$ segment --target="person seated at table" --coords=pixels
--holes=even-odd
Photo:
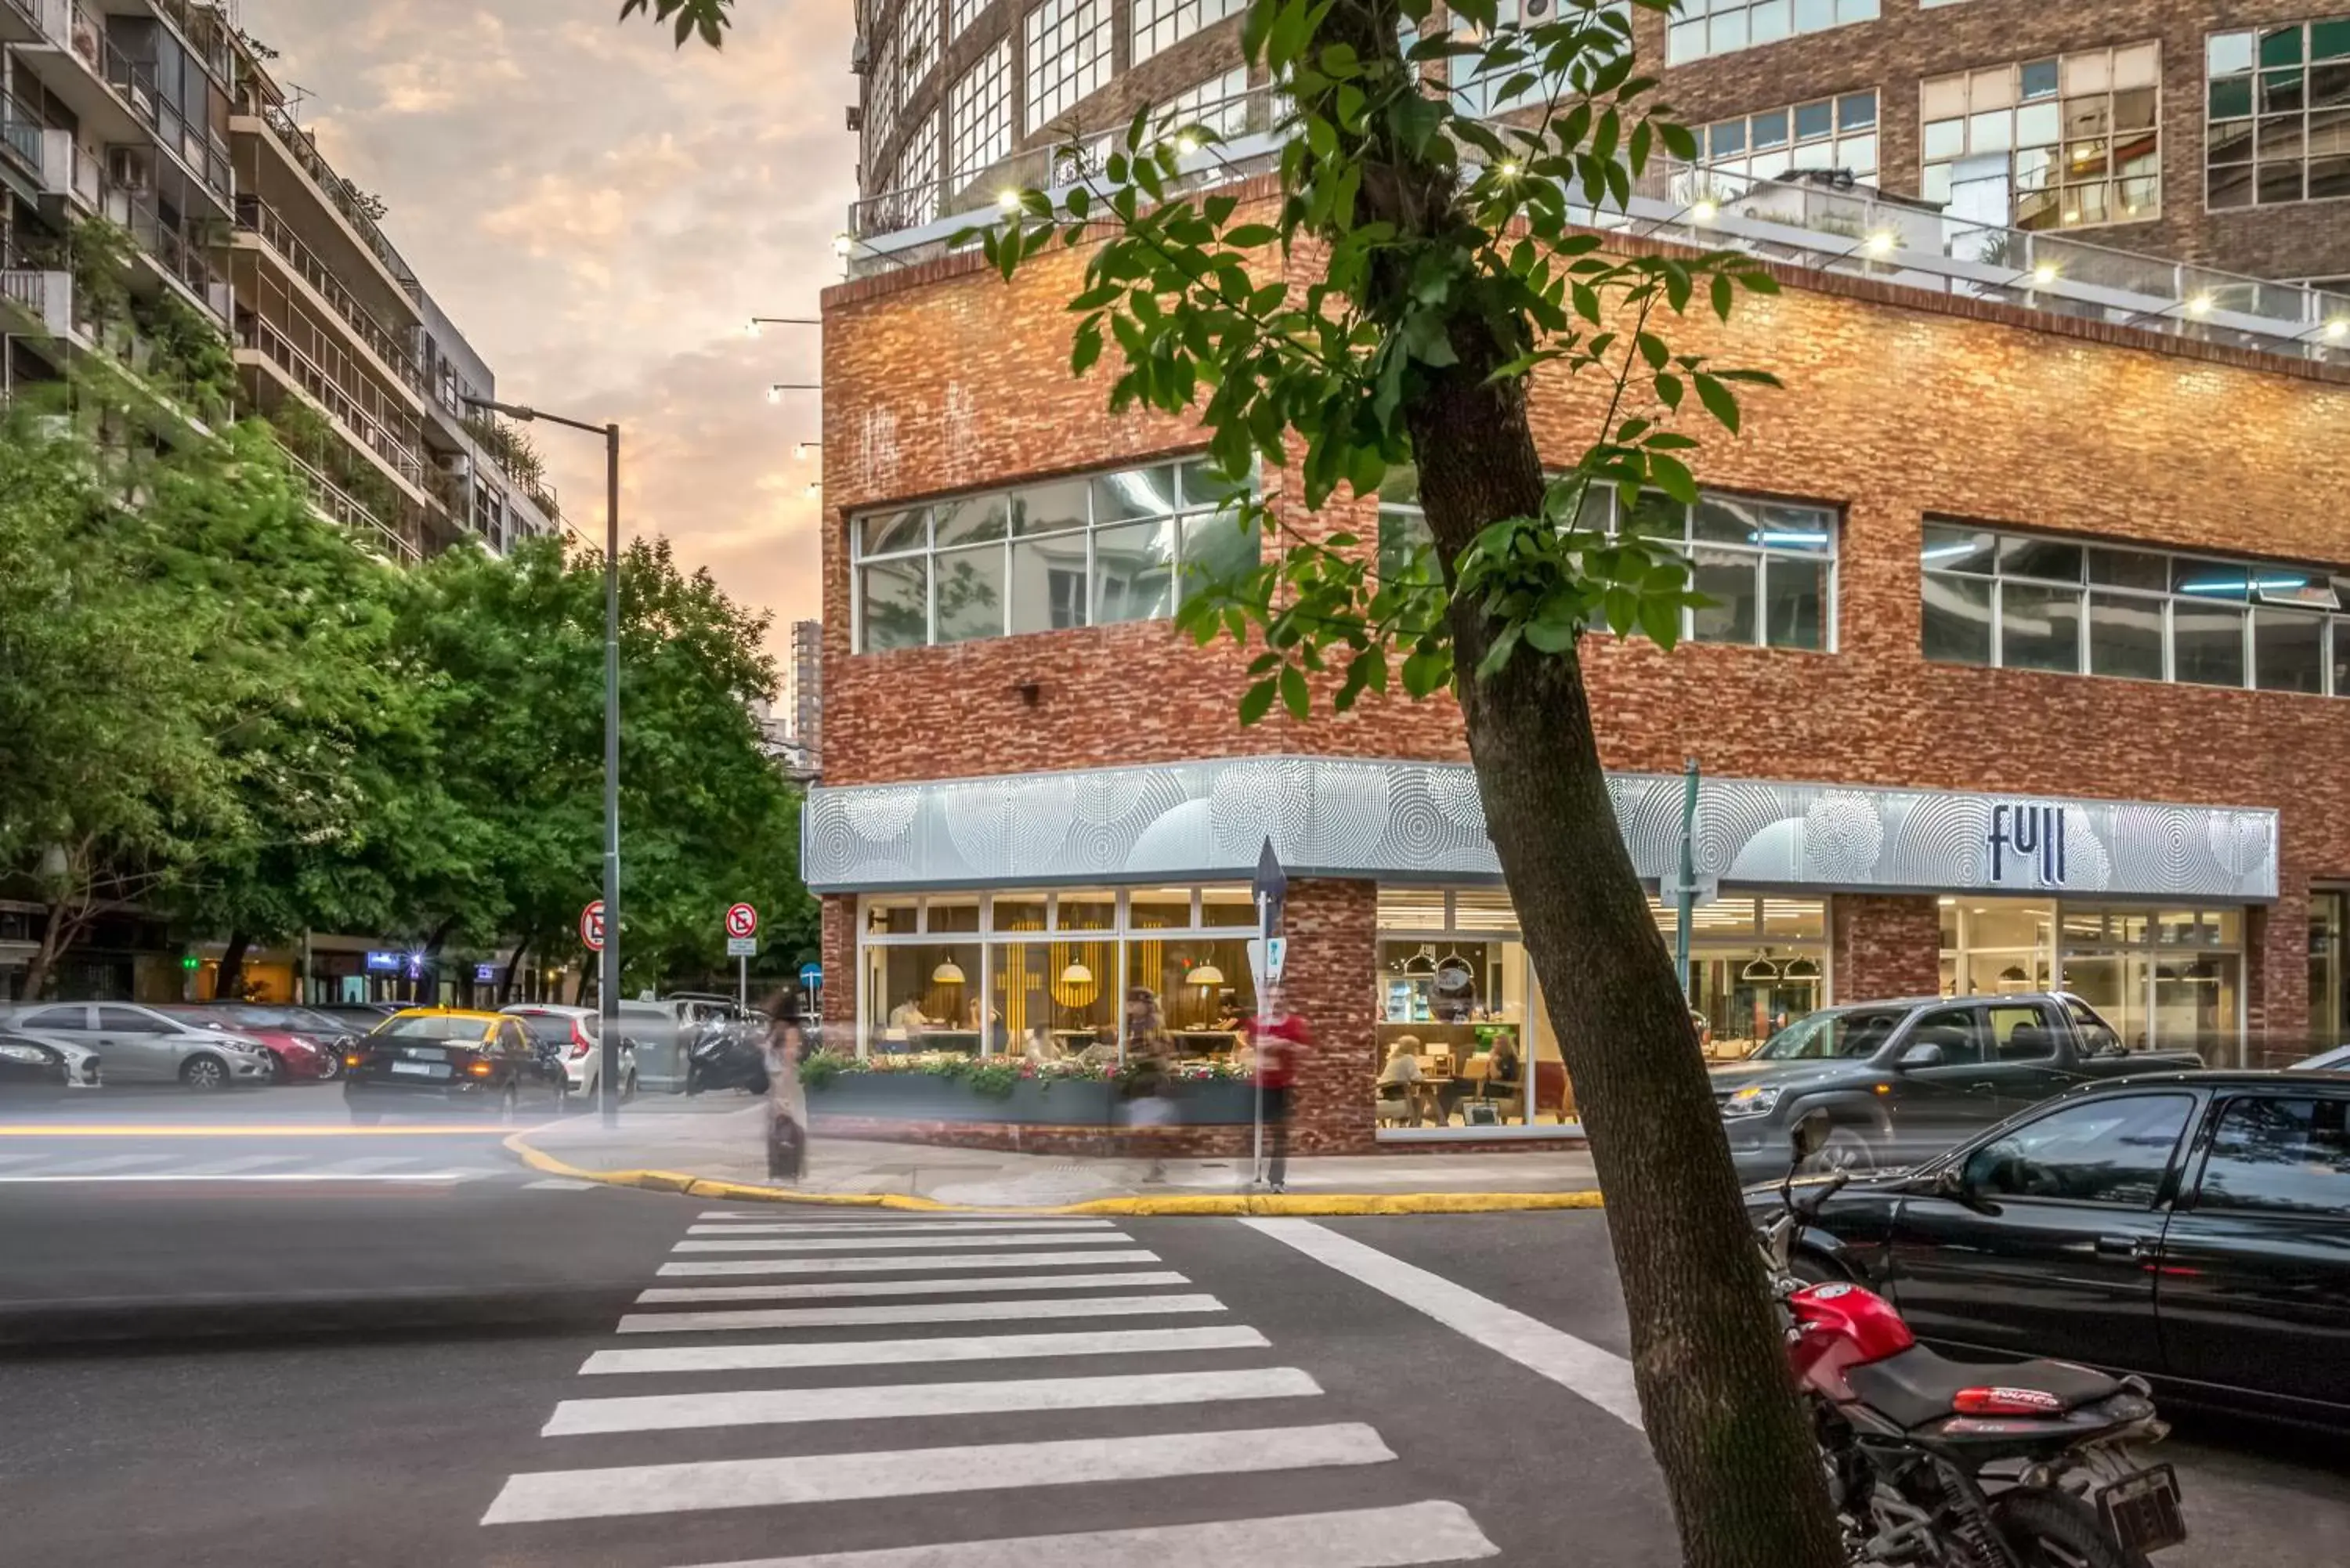
[[[1066,1054],[1060,1044],[1043,1025],[1035,1025],[1027,1030],[1022,1053],[1027,1061],[1039,1064],[1057,1062],[1065,1059]]]
[[[1486,1061],[1486,1070],[1478,1098],[1489,1100],[1510,1101],[1519,1097],[1523,1066],[1514,1040],[1507,1034],[1500,1034],[1493,1037]]]
[[[1425,1075],[1418,1056],[1420,1043],[1414,1035],[1400,1035],[1391,1043],[1388,1054],[1376,1084],[1378,1117],[1383,1120],[1408,1120],[1415,1126],[1421,1120],[1420,1086]]]

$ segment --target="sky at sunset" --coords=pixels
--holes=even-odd
[[[853,27],[849,0],[746,0],[723,52],[671,49],[668,29],[616,22],[619,0],[243,0],[244,26],[283,56],[271,67],[282,86],[308,89],[298,113],[342,172],[388,202],[387,234],[496,374],[500,397],[624,426],[623,528],[670,535],[686,566],[706,566],[732,596],[775,615],[775,651],[788,619],[818,612],[817,501],[805,493],[819,465],[794,460],[793,444],[819,433],[815,394],[766,402],[769,383],[817,379],[816,332],[775,327],[754,340],[743,329],[750,315],[815,316],[818,288],[840,273],[830,245],[854,194],[855,142],[843,116],[857,85],[847,67]],[[592,440],[543,425],[533,433],[576,524],[601,537],[602,452]]]

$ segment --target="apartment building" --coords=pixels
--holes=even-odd
[[[2350,292],[2350,16],[2314,0],[2106,0],[2054,6],[2038,0],[1684,0],[1673,16],[1632,12],[1637,43],[1665,99],[1700,132],[1705,160],[1731,180],[1832,171],[1994,229],[2055,234],[2262,280],[2323,280]],[[1149,103],[1213,123],[1226,137],[1265,127],[1272,104],[1240,53],[1238,0],[879,0],[863,8],[858,57],[862,194],[849,234],[859,243],[990,203],[1001,184],[1047,178],[1052,147],[1086,146]],[[1522,107],[1491,102],[1492,83],[1454,83],[1465,102],[1503,115]],[[1502,0],[1504,26],[1519,16],[1521,0]],[[1543,17],[1545,0],[1524,0],[1527,16]]]
[[[822,622],[804,618],[791,623],[785,695],[786,716],[792,737],[813,756],[820,752],[822,703]]]
[[[1709,441],[1680,540],[1707,605],[1686,611],[1678,649],[1586,639],[1584,662],[1620,829],[1669,940],[1684,757],[1701,763],[1696,867],[1721,892],[1691,915],[1692,999],[1722,1051],[1750,1048],[1783,1018],[1837,1000],[2067,988],[2092,1001],[2132,1044],[2191,1044],[2213,1063],[2273,1064],[2350,1034],[2350,800],[2333,781],[2350,690],[2350,549],[2331,522],[2331,453],[2350,408],[2350,297],[2184,259],[2192,247],[2333,212],[2320,196],[2194,217],[2161,188],[2132,187],[2168,215],[2116,236],[2012,203],[2002,213],[1927,182],[1925,130],[1898,141],[1878,122],[1925,110],[1928,71],[1862,102],[1867,30],[2008,15],[2024,53],[2043,46],[2008,0],[1846,13],[1807,3],[1750,9],[1796,36],[1737,46],[1723,6],[1705,7],[1703,43],[1652,38],[1677,92],[1741,62],[1807,58],[1819,76],[1706,104],[1709,169],[1657,170],[1624,205],[1576,209],[1577,221],[1652,244],[1748,249],[1776,269],[1783,293],[1704,336],[1706,353],[1780,371],[1786,388],[1751,400],[1742,436]],[[867,81],[897,71],[850,236],[850,278],[825,297],[825,781],[808,798],[802,870],[825,904],[826,1017],[865,1052],[995,1052],[1029,1038],[1115,1047],[1128,987],[1155,991],[1186,1054],[1221,1056],[1252,1006],[1250,873],[1268,836],[1291,871],[1285,992],[1320,1038],[1296,1115],[1308,1143],[1330,1150],[1501,1138],[1489,1126],[1378,1128],[1369,1083],[1399,1038],[1466,1063],[1505,1038],[1534,1072],[1503,1115],[1511,1145],[1570,1130],[1575,1103],[1489,839],[1455,705],[1377,694],[1346,714],[1238,722],[1253,649],[1193,645],[1169,626],[1193,563],[1222,572],[1257,558],[1198,430],[1179,420],[1106,417],[1104,381],[1069,378],[1066,310],[1088,256],[1055,249],[1009,283],[950,241],[1003,184],[1080,175],[1085,137],[1189,82],[1182,123],[1227,113],[1219,157],[1181,156],[1185,178],[1269,207],[1281,130],[1236,65],[1230,11],[1045,4],[913,12],[927,67],[907,78],[887,7],[873,20]],[[1412,475],[1310,513],[1275,468],[1257,476],[1284,531],[1400,544],[1421,535]],[[2065,16],[2111,21],[2106,113],[2141,79],[2151,26],[2159,84],[2176,63],[2165,8],[2097,5]],[[1544,461],[1564,465],[1601,413],[1595,389],[1545,369],[1531,391]],[[2036,63],[2002,109],[1967,91],[1962,161],[2018,136],[2047,78]],[[2275,265],[2314,275],[2326,253],[2270,238]],[[2056,41],[2058,102],[2094,81],[2065,66],[2088,42]],[[1304,286],[1306,261],[1265,254],[1258,276]],[[1711,136],[1739,112],[1746,151]],[[2210,37],[2243,30],[2220,4]]]
[[[318,511],[390,558],[412,560],[471,536],[496,550],[557,525],[556,502],[525,441],[477,417],[463,399],[494,395],[494,379],[380,229],[379,206],[332,167],[238,26],[234,0],[0,0],[0,179],[7,202],[0,222],[0,389],[79,373],[109,374],[138,398],[156,440],[198,439],[224,418],[260,416],[274,427]]]

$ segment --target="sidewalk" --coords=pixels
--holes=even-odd
[[[1313,1213],[1404,1213],[1598,1207],[1599,1199],[1588,1154],[1580,1150],[1505,1154],[1315,1157],[1291,1159],[1285,1194],[1250,1192],[1245,1159],[1169,1159],[1161,1180],[1147,1181],[1148,1161],[1118,1158],[1014,1154],[966,1148],[813,1137],[807,1170],[791,1188],[768,1183],[765,1174],[763,1106],[730,1098],[714,1102],[639,1101],[624,1110],[619,1128],[606,1130],[592,1113],[535,1127],[506,1141],[527,1164],[557,1175],[719,1198],[916,1209],[1014,1209],[1138,1214]]]

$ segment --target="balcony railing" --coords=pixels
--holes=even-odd
[[[240,196],[236,203],[237,228],[255,235],[314,288],[379,358],[391,368],[404,383],[421,395],[429,395],[429,387],[420,366],[401,339],[376,319],[271,206],[252,196]]]
[[[66,272],[12,265],[0,271],[0,301],[17,308],[53,335],[61,335],[69,328],[72,319],[71,275]]]
[[[1910,286],[2303,358],[2350,363],[2350,296],[2165,260],[2058,235],[1986,224],[1831,178],[1764,180],[1660,162],[1637,181],[1628,204],[1593,207],[1570,192],[1566,212],[1579,224],[1713,249],[1732,249],[1802,268],[1860,274]],[[1003,220],[1001,192],[1024,188],[1103,188],[1097,171],[1104,140],[1032,150],[955,180],[935,182],[861,200],[850,211],[852,275],[926,259],[950,249],[958,232]],[[1192,190],[1244,178],[1271,167],[1292,130],[1274,89],[1260,88],[1238,101],[1182,109],[1181,123],[1215,125],[1224,142],[1182,154],[1170,190]]]
[[[256,315],[242,314],[236,336],[242,348],[265,355],[315,400],[326,408],[351,437],[370,449],[408,483],[421,489],[424,482],[424,465],[412,447],[397,439],[383,421],[370,412],[279,327]]]
[[[315,182],[406,293],[414,298],[421,292],[413,272],[373,220],[358,206],[349,184],[336,172],[310,134],[296,124],[271,91],[256,79],[248,78],[240,95],[239,111],[260,118],[295,161]]]
[[[99,207],[107,217],[128,232],[158,269],[184,286],[224,327],[232,310],[232,293],[228,282],[211,263],[206,248],[196,236],[165,223],[156,206],[135,192],[101,183]]]
[[[14,94],[0,89],[0,156],[19,166],[28,176],[37,180],[42,177],[44,135],[48,128],[38,113]]]
[[[189,123],[157,88],[154,63],[126,57],[109,38],[102,19],[77,0],[43,0],[42,28],[53,40],[67,48],[108,86],[135,118],[154,131],[158,140],[224,204],[233,192],[233,168],[229,147],[207,128]]]
[[[287,450],[286,457],[304,483],[315,509],[334,522],[356,533],[369,545],[389,550],[393,557],[412,562],[421,557],[417,545],[304,460]]]

